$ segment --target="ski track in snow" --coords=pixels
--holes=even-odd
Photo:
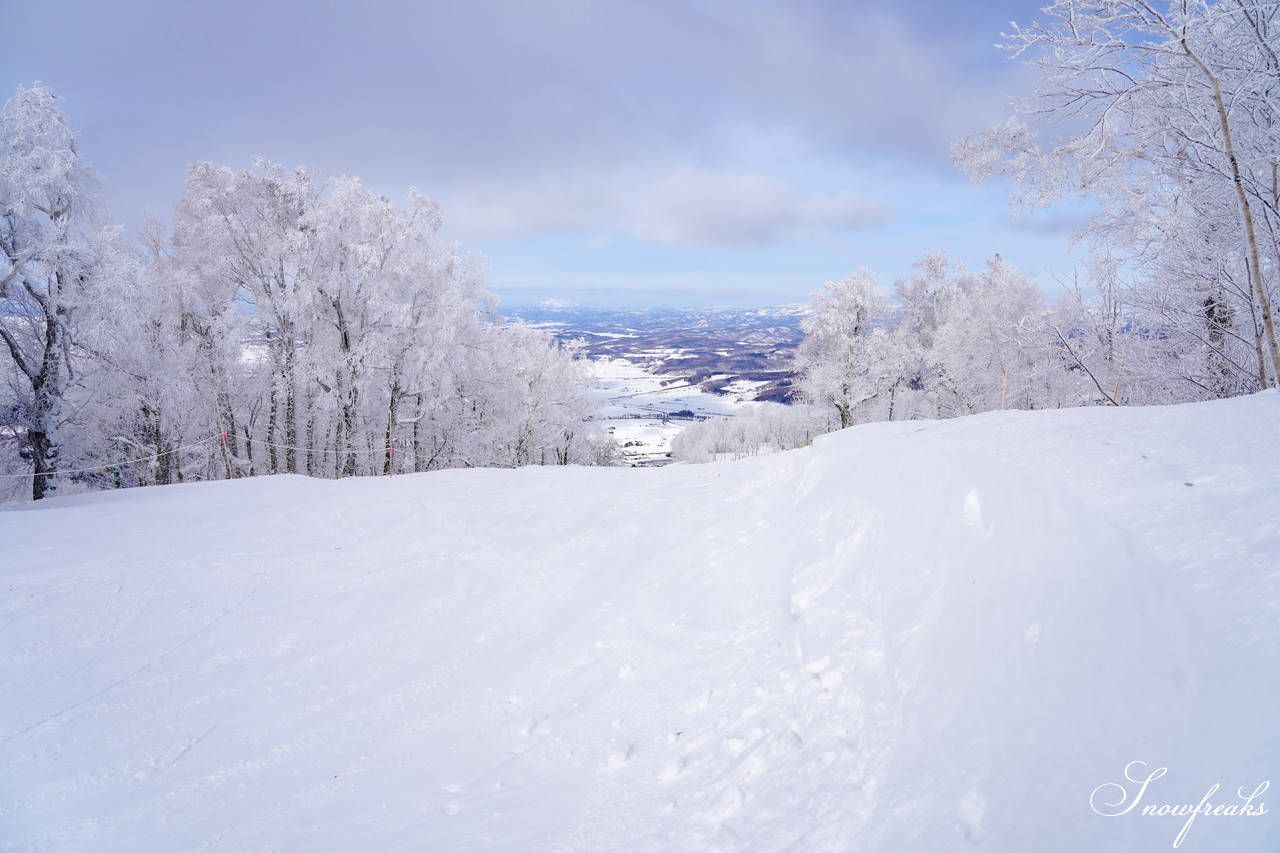
[[[333,482],[280,477],[68,497],[0,512],[6,549],[0,643],[0,850],[883,851],[1125,851],[1168,848],[1183,821],[1093,815],[1088,794],[1136,759],[1171,768],[1157,802],[1197,802],[1211,784],[1249,788],[1276,774],[1280,623],[1280,468],[1275,443],[1280,394],[1162,409],[1000,413],[948,422],[870,425],[823,438],[809,449],[733,463],[648,469],[473,470]],[[1183,849],[1266,850],[1280,843],[1275,818],[1198,819]]]

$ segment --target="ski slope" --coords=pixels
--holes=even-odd
[[[1140,814],[1142,806],[1201,803],[1231,805],[1280,773],[1280,393],[1182,407],[994,413],[955,421],[866,425],[822,438],[811,448],[741,462],[663,468],[472,470],[333,482],[283,476],[65,497],[0,511],[0,849],[16,851],[922,851],[1129,851],[1170,849],[1188,818]],[[1279,808],[1260,815],[1196,815],[1179,849],[1241,853],[1280,849]],[[1113,803],[1128,767],[1143,778],[1164,767],[1131,812]]]

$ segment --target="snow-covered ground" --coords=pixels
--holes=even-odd
[[[876,424],[832,435],[803,450],[734,463],[643,469],[468,470],[337,482],[280,477],[66,497],[0,512],[4,549],[0,647],[0,849],[76,851],[824,851],[1061,853],[1170,850],[1188,818],[1140,813],[1145,806],[1199,805],[1236,807],[1280,769],[1280,394],[1172,408],[996,413],[956,421]],[[1280,821],[1273,807],[1261,815],[1199,814],[1181,841],[1181,851],[1273,851],[1280,848]]]
[[[590,367],[599,393],[609,400],[595,417],[610,433],[623,452],[624,462],[649,462],[664,459],[670,451],[671,439],[694,421],[680,418],[671,419],[665,416],[678,412],[690,412],[699,417],[730,417],[745,406],[756,405],[749,401],[753,390],[764,383],[735,383],[720,395],[706,393],[687,379],[652,373],[642,364],[623,358],[599,358],[591,360]],[[643,359],[646,353],[638,353],[637,357]]]

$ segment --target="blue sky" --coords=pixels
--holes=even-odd
[[[598,305],[762,305],[799,301],[861,265],[879,272],[887,285],[925,251],[942,249],[974,266],[997,252],[1055,291],[1054,277],[1073,268],[1066,244],[1077,219],[1060,211],[1011,218],[1002,185],[974,186],[949,163],[949,143],[1006,117],[1010,95],[1029,94],[1033,73],[992,47],[1012,19],[1026,24],[1037,16],[1037,2],[714,2],[708,0],[344,3],[0,0],[0,17],[9,36],[0,58],[0,82],[7,91],[42,80],[62,96],[85,157],[99,169],[112,218],[136,227],[148,209],[165,218],[182,191],[186,166],[201,159],[242,169],[253,156],[358,177],[395,200],[415,186],[442,204],[446,237],[488,257],[490,284],[508,305],[553,298]]]

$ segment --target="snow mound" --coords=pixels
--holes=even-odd
[[[662,468],[473,470],[340,482],[281,477],[61,498],[0,513],[5,552],[0,633],[0,850],[949,851],[1126,851],[1170,848],[1188,817],[1140,814],[1142,807],[1201,803],[1240,806],[1279,765],[1280,667],[1280,394],[1249,398],[1169,408],[990,414],[956,421],[876,424],[821,438],[812,448],[736,463]],[[1275,815],[1199,814],[1181,843],[1184,850],[1271,850],[1280,843]]]

